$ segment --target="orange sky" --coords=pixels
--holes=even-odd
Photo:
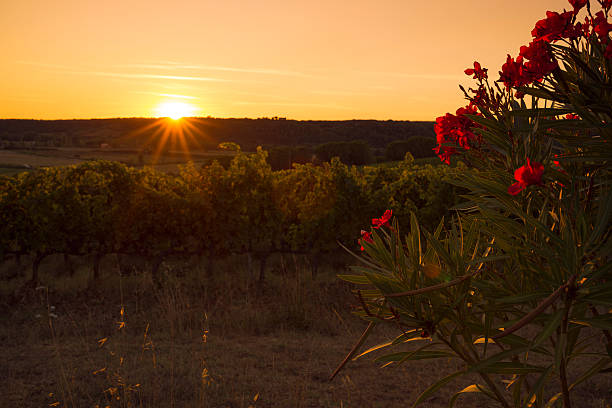
[[[0,50],[0,118],[82,118],[158,116],[157,105],[174,101],[194,106],[193,116],[246,117],[282,116],[294,119],[387,119],[430,120],[463,104],[457,83],[470,84],[462,72],[477,58],[495,77],[507,53],[517,55],[519,46],[528,43],[534,23],[545,16],[545,11],[571,8],[565,0],[426,0],[310,0],[213,0],[106,0],[23,0],[2,2],[0,9]]]

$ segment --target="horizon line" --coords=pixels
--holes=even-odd
[[[296,119],[280,116],[243,117],[224,117],[202,116],[185,116],[180,119],[216,119],[229,120],[233,119],[254,120],[278,120],[302,122],[314,121],[317,122],[333,122],[356,121],[372,121],[385,122],[389,121],[396,122],[435,122],[435,119],[428,120],[416,119],[385,119],[363,118],[341,119]],[[145,119],[154,120],[165,119],[168,117],[142,116],[118,116],[116,117],[102,117],[80,118],[60,118],[52,119],[30,118],[0,118],[0,120],[13,120],[36,121],[67,121],[90,120],[115,120],[138,119]]]

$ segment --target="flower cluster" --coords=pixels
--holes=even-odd
[[[588,0],[569,0],[569,3],[573,6],[575,15],[586,5]]]
[[[572,40],[582,37],[589,37],[591,31],[597,34],[602,43],[607,46],[604,54],[606,58],[612,58],[612,46],[608,36],[612,27],[603,11],[599,11],[593,19],[586,18],[584,23],[576,22],[576,14],[587,4],[587,0],[568,0],[574,10],[562,13],[547,11],[546,18],[538,21],[531,33],[534,40],[527,46],[522,46],[518,55],[515,59],[508,55],[506,62],[501,68],[499,81],[504,83],[507,90],[531,84],[537,81],[542,81],[544,77],[557,69],[558,64],[552,52],[550,44],[560,40]],[[612,0],[606,0],[606,2],[612,4]],[[520,93],[516,97],[523,97]]]
[[[474,63],[474,68],[469,68],[464,71],[466,75],[470,76],[473,75],[473,79],[484,80],[488,78],[487,70],[486,68],[482,68],[480,63],[476,61]]]
[[[448,113],[444,116],[437,118],[434,128],[437,140],[437,145],[434,149],[434,151],[444,163],[450,164],[450,160],[451,156],[457,153],[457,145],[463,149],[468,150],[473,147],[479,146],[481,142],[481,137],[473,132],[472,129],[482,127],[465,115],[477,115],[479,114],[475,105],[472,103],[466,107],[458,109],[455,115]]]
[[[502,71],[500,71],[500,82],[503,82],[507,90],[527,85],[537,81],[542,81],[543,78],[552,72],[559,66],[551,51],[550,46],[547,42],[541,41],[533,41],[527,46],[522,46],[519,53],[519,56],[515,59],[508,55],[506,63],[502,67]]]
[[[383,215],[379,218],[372,218],[372,225],[374,229],[377,229],[384,226],[391,228],[389,222],[392,217],[392,210],[386,210]],[[374,244],[371,232],[365,231],[366,230],[361,230],[361,237],[358,241],[361,247],[361,251],[365,251],[364,243]]]
[[[361,252],[362,251],[366,250],[365,249],[363,245],[363,242],[366,242],[372,244],[373,242],[372,235],[371,233],[364,230],[361,230],[361,240],[359,240]]]
[[[515,58],[509,55],[501,68],[499,82],[503,83],[507,91],[543,81],[547,76],[559,68],[559,64],[553,52],[554,43],[561,40],[574,44],[576,39],[587,38],[599,41],[604,47],[604,57],[612,60],[612,41],[609,37],[612,30],[612,23],[608,22],[608,13],[612,7],[612,0],[599,0],[604,9],[593,16],[589,10],[588,15],[582,23],[577,21],[577,14],[589,4],[588,0],[568,0],[573,10],[560,12],[546,11],[546,18],[537,21],[531,33],[533,38],[529,45],[520,47],[519,55]],[[496,112],[503,100],[488,83],[488,71],[475,60],[473,67],[465,70],[465,74],[478,81],[478,89],[462,89],[470,103],[467,107],[458,109],[454,115],[449,113],[436,119],[435,130],[438,145],[433,149],[443,162],[450,164],[450,158],[462,149],[467,150],[480,146],[482,142],[480,135],[474,133],[474,128],[483,128],[466,115],[481,115],[478,111],[485,112]],[[543,164],[527,160],[527,164],[515,170],[514,175],[516,182],[507,189],[510,194],[515,195],[530,185],[542,185]],[[580,116],[570,113],[564,118],[570,120],[579,120]],[[524,93],[516,90],[514,96],[522,99]]]
[[[543,41],[549,43],[565,38],[577,38],[583,33],[580,22],[576,25],[572,24],[575,13],[571,11],[565,12],[560,14],[556,12],[546,11],[546,18],[538,21],[531,33],[535,41]]]
[[[389,226],[389,222],[392,216],[392,210],[386,210],[384,214],[379,218],[376,218],[372,219],[372,222],[373,228],[377,229],[383,226]]]
[[[527,164],[515,170],[514,175],[516,182],[508,188],[508,193],[512,195],[516,195],[530,185],[542,185],[542,177],[544,170],[544,166],[538,162],[530,162],[529,158],[527,158]]]
[[[608,42],[609,38],[608,37],[609,32],[612,31],[612,25],[607,20],[607,18],[601,10],[595,16],[595,18],[591,19],[590,23],[593,28],[593,32],[597,34],[599,38],[603,41]]]

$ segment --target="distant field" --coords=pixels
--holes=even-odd
[[[89,148],[60,147],[58,148],[19,149],[0,149],[0,175],[12,175],[42,167],[62,166],[79,164],[91,160],[105,160],[121,162],[134,167],[151,166],[160,171],[167,172],[175,172],[179,171],[179,166],[191,161],[198,167],[215,159],[219,159],[235,155],[230,151],[187,152],[181,151],[175,151],[165,152],[158,157],[151,154],[142,154],[136,149],[111,149]],[[427,164],[438,165],[441,161],[436,157],[415,159],[415,163],[422,165]],[[372,165],[376,166],[385,166],[397,164],[395,162],[387,162]]]
[[[12,150],[6,149],[0,150],[0,175],[10,175],[42,167],[62,166],[79,164],[89,160],[104,160],[117,161],[130,165],[140,167],[145,165],[154,167],[159,170],[167,172],[173,172],[178,170],[178,165],[193,161],[197,166],[215,159],[232,156],[233,152],[218,151],[204,152],[185,152],[177,151],[165,152],[158,157],[151,154],[142,154],[136,149],[102,149],[80,148],[49,148],[47,149],[26,149]]]

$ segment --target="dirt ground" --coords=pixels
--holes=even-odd
[[[249,274],[235,272],[226,264],[226,274],[209,279],[186,275],[160,288],[153,287],[145,275],[116,278],[110,265],[101,282],[88,284],[84,264],[73,278],[57,277],[57,270],[48,265],[41,276],[43,283],[37,288],[20,289],[24,283],[17,278],[1,284],[0,319],[0,406],[14,407],[409,407],[420,393],[442,376],[462,368],[461,361],[444,359],[420,361],[382,368],[369,356],[349,363],[332,382],[328,378],[357,340],[366,324],[351,314],[351,305],[355,300],[348,287],[329,272],[314,279],[307,273],[285,275],[271,273],[264,289],[257,288]],[[612,405],[612,375],[608,374],[579,386],[574,396],[574,407],[607,408]],[[450,383],[421,407],[447,407],[450,396],[479,379],[469,378]],[[459,398],[455,407],[487,407],[493,404],[473,393]],[[384,330],[376,332],[361,349],[389,340],[399,333]]]

